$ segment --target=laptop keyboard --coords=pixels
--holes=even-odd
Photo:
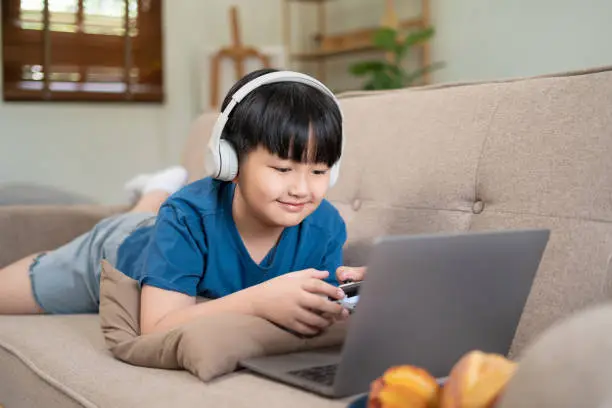
[[[305,369],[293,371],[289,372],[289,374],[299,377],[321,384],[329,386],[333,384],[336,371],[338,366],[337,364],[332,364],[334,365],[329,365],[313,367]]]

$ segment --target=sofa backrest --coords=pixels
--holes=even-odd
[[[356,265],[366,262],[370,239],[382,234],[409,234],[451,231],[476,231],[521,228],[550,228],[552,232],[512,348],[515,353],[556,320],[593,303],[605,300],[609,295],[612,243],[612,67],[589,71],[485,83],[453,84],[375,93],[357,93],[341,95],[347,141],[339,182],[329,193],[329,199],[337,206],[347,223],[349,238],[346,263]],[[185,162],[195,180],[204,175],[203,153],[216,113],[201,115],[195,123],[185,150]]]

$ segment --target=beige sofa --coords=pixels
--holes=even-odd
[[[608,297],[612,243],[612,68],[544,77],[475,84],[450,84],[420,89],[342,95],[347,141],[339,184],[329,194],[347,221],[349,236],[347,264],[365,263],[369,239],[378,235],[536,227],[547,227],[553,231],[513,344],[513,353],[519,353],[555,321]],[[130,366],[113,359],[105,349],[97,315],[74,316],[0,316],[0,403],[7,408],[36,407],[206,407],[345,407],[347,400],[331,401],[253,375],[242,371],[205,384],[185,372],[155,370]],[[0,266],[29,253],[51,248],[84,231],[103,216],[115,212],[118,208],[68,207],[0,207]],[[186,147],[185,162],[196,179],[203,174],[203,150],[215,116],[207,113],[196,121]]]

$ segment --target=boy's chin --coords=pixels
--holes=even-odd
[[[271,224],[276,226],[285,228],[292,227],[298,225],[303,221],[305,217],[301,214],[274,214],[269,220]]]

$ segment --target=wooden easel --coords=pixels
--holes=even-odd
[[[388,27],[397,30],[399,27],[399,19],[396,11],[395,4],[394,0],[386,0],[385,5],[385,10],[382,18],[380,24],[383,27]]]
[[[382,18],[380,23],[381,27],[387,27],[395,30],[399,30],[399,19],[395,7],[394,0],[386,0],[385,7],[385,11]],[[394,57],[394,53],[389,52],[385,54],[385,57],[388,62],[392,62]]]
[[[221,48],[212,58],[210,83],[211,95],[210,104],[213,109],[218,108],[219,98],[220,72],[221,61],[225,58],[233,60],[235,71],[236,81],[245,75],[245,60],[252,58],[260,60],[264,68],[270,68],[270,58],[253,47],[245,47],[242,42],[238,18],[238,13],[236,5],[230,8],[230,19],[232,40],[232,44],[228,47]]]

